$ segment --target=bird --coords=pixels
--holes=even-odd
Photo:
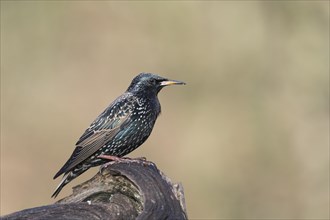
[[[104,158],[120,158],[130,153],[144,143],[150,135],[152,131],[157,118],[161,111],[161,106],[157,95],[165,86],[174,85],[184,85],[184,82],[176,80],[171,80],[155,74],[142,72],[133,79],[126,91],[111,103],[91,124],[85,131],[75,144],[75,148],[72,154],[67,161],[52,179],[55,179],[63,174],[63,178],[53,193],[52,197],[56,198],[64,186],[89,169],[89,168],[102,165],[109,161]]]

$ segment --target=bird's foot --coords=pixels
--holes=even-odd
[[[99,156],[98,157],[98,158],[108,160],[114,161],[118,161],[118,162],[123,160],[124,159],[116,156],[108,155],[101,155]]]
[[[110,161],[104,164],[100,167],[100,171],[101,170],[106,167],[113,164],[121,162],[127,162],[125,163],[134,162],[140,162],[150,165],[148,164],[152,164],[152,162],[147,161],[145,157],[132,158],[128,157],[120,157],[109,155],[101,155],[97,158],[108,160],[110,160]]]
[[[134,158],[124,157],[122,158],[127,159],[133,161],[146,161],[146,157],[140,157]]]
[[[109,155],[101,155],[99,156],[98,157],[98,158],[108,160],[120,162],[136,161],[146,161],[146,158],[144,157],[133,158],[127,157],[120,157]]]

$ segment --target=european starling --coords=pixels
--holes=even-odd
[[[161,111],[161,107],[157,95],[162,88],[169,85],[182,84],[186,83],[174,80],[170,80],[154,74],[148,73],[141,73],[134,78],[125,93],[120,96],[115,100],[96,118],[79,139],[71,156],[61,169],[55,174],[54,179],[63,174],[63,179],[51,197],[56,197],[64,186],[90,168],[96,166],[101,165],[107,162],[102,156],[108,156],[122,157],[131,152],[144,143],[151,133],[156,120]]]

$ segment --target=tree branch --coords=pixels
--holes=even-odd
[[[175,184],[158,169],[154,163],[139,159],[128,159],[120,162],[113,162],[107,166],[103,166],[97,174],[89,180],[73,188],[73,194],[51,205],[32,208],[13,213],[2,217],[3,220],[20,219],[64,219],[127,219],[187,219],[183,189],[182,184]]]

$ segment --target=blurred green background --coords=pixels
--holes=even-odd
[[[183,183],[189,218],[194,219],[276,218],[295,219],[329,218],[329,1],[163,1],[159,2],[145,1],[124,2],[105,1],[1,1],[1,215],[26,208],[54,203],[50,196],[60,180],[51,179],[72,153],[76,141],[93,120],[109,103],[126,90],[132,78],[140,72],[153,72],[171,78],[187,82],[186,86],[165,88],[159,95],[163,110],[151,136],[143,146],[128,156],[133,157],[145,156],[152,161],[173,180]],[[71,188],[94,175],[99,169],[95,168],[70,183],[62,192],[59,197],[70,195]]]

